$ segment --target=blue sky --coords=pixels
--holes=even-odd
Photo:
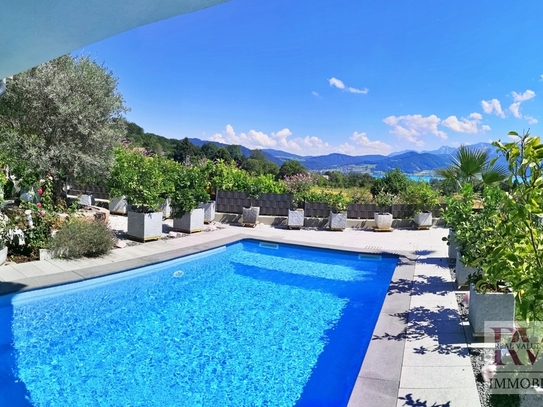
[[[119,79],[119,89],[130,109],[127,118],[150,132],[172,138],[192,137],[244,145],[250,148],[273,148],[303,155],[317,155],[338,152],[353,155],[383,153],[409,149],[432,150],[444,145],[454,146],[507,138],[507,132],[531,129],[531,134],[539,134],[543,118],[543,30],[541,26],[543,2],[535,1],[510,2],[461,0],[455,1],[417,0],[361,1],[233,0],[224,4],[136,29],[89,46],[77,52],[89,54],[110,68]]]

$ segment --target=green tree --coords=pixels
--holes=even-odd
[[[263,161],[251,158],[249,158],[244,162],[243,167],[243,169],[247,171],[250,174],[254,175],[258,175],[263,174]]]
[[[337,188],[344,188],[345,186],[345,175],[342,173],[338,171],[328,171],[324,174],[328,176],[328,178],[330,186]]]
[[[224,147],[220,147],[217,151],[215,155],[214,159],[219,159],[228,162],[232,161],[232,157],[230,155],[229,151]]]
[[[212,142],[207,142],[203,144],[201,148],[202,152],[205,156],[207,158],[211,160],[214,160],[216,155],[219,148],[216,143]]]
[[[254,149],[256,150],[251,150],[251,153],[249,157],[251,159],[259,160],[260,161],[264,161],[269,160],[263,151],[259,149]]]
[[[173,157],[175,161],[183,163],[188,162],[194,162],[203,156],[201,149],[185,137],[184,139],[178,142],[174,150]]]
[[[27,169],[43,175],[48,174],[54,178],[54,196],[57,201],[61,198],[65,179],[71,178],[83,183],[89,183],[106,178],[113,163],[114,148],[126,134],[125,121],[120,118],[127,111],[122,96],[117,89],[117,80],[108,69],[87,57],[63,56],[17,75],[8,82],[7,92],[0,101],[0,147],[14,168],[23,161]]]
[[[307,174],[307,170],[305,166],[302,165],[299,161],[295,160],[286,160],[280,167],[278,176],[282,179],[288,176],[291,176],[299,174]]]
[[[395,168],[394,170],[386,172],[382,178],[376,178],[373,183],[370,189],[371,193],[374,198],[380,194],[385,194],[390,195],[393,197],[397,197],[404,192],[407,188],[409,183],[409,179],[407,177],[399,168]]]
[[[242,152],[241,145],[230,145],[226,147],[231,157],[236,163],[241,164],[245,161],[245,157]]]
[[[372,184],[374,182],[374,178],[369,173],[365,173],[349,172],[345,178],[345,187],[358,187],[369,188]]]
[[[268,160],[264,162],[263,167],[263,174],[267,174],[276,177],[278,176],[280,168],[277,164],[271,161]]]

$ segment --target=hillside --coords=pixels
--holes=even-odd
[[[302,156],[274,149],[265,149],[261,150],[268,159],[280,166],[287,160],[299,160],[308,170],[322,172],[327,171],[358,172],[383,173],[398,168],[407,174],[417,175],[422,173],[431,174],[437,169],[449,165],[456,148],[448,146],[443,146],[436,150],[418,152],[410,150],[392,153],[388,156],[376,155],[353,156],[337,153],[319,156]],[[151,133],[144,133],[142,128],[133,123],[129,123],[129,133],[127,138],[136,144],[151,148],[156,151],[171,155],[175,148],[182,140],[177,139],[170,139]],[[489,150],[491,158],[498,155],[490,143],[478,143],[471,146],[474,148],[485,149]],[[189,142],[199,147],[211,141],[190,137]],[[246,157],[250,156],[251,150],[241,145],[242,154]],[[221,147],[227,147],[227,144],[212,142]],[[505,164],[504,158],[499,158],[498,164]]]

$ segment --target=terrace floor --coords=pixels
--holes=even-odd
[[[260,225],[255,228],[247,228],[231,225],[218,225],[217,230],[188,235],[174,239],[165,239],[114,250],[104,258],[69,261],[63,260],[51,260],[0,266],[0,294],[77,281],[138,267],[211,248],[243,238],[254,238],[282,242],[365,252],[387,252],[401,255],[401,261],[394,275],[369,348],[348,406],[378,406],[382,407],[415,406],[479,407],[480,403],[467,346],[470,341],[470,328],[460,321],[453,283],[449,272],[446,245],[442,240],[448,230],[441,228],[421,230],[396,229],[391,233],[376,233],[370,230],[347,229],[341,233],[321,230],[291,230]],[[122,217],[111,217],[122,224]]]

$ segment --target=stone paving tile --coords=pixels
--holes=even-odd
[[[81,268],[86,264],[82,262],[81,266],[76,265],[71,262],[67,260],[54,259],[52,260],[46,260],[55,266],[65,271],[71,271],[75,269]]]
[[[9,282],[20,280],[25,278],[25,276],[10,265],[4,265],[0,267],[0,278],[2,281]]]
[[[405,347],[403,361],[403,366],[466,366],[471,367],[471,364],[463,330],[455,334],[439,334],[434,337],[425,337],[414,339],[408,334],[405,343]]]
[[[53,274],[61,272],[64,272],[65,270],[48,261],[35,261],[37,262],[33,262],[33,265],[38,268],[44,272],[44,274]]]
[[[423,334],[431,336],[435,336],[439,334],[464,334],[464,327],[463,323],[458,315],[454,313],[436,313],[430,314],[414,310],[409,313],[409,320],[407,328],[407,332],[413,339]]]
[[[403,366],[401,378],[401,388],[436,389],[444,389],[448,388],[467,389],[471,387],[475,387],[475,381],[471,365],[467,366],[430,366],[426,367],[414,366]]]
[[[479,397],[475,385],[473,388],[459,389],[451,389],[447,388],[433,389],[407,388],[400,389],[400,396],[395,407],[417,406],[438,407],[480,407]]]
[[[348,407],[396,407],[398,390],[398,382],[391,380],[381,380],[359,377],[357,379],[348,404]]]
[[[449,292],[444,295],[436,294],[426,293],[419,295],[413,295],[411,298],[411,309],[421,307],[431,310],[435,311],[440,309],[445,308],[458,312],[458,308],[456,298],[453,292]]]
[[[362,368],[359,377],[364,377],[372,379],[390,380],[400,381],[401,370],[395,371],[389,371],[382,366],[391,366],[399,360],[403,358],[405,342],[405,320],[396,316],[381,313],[373,333],[370,345],[364,359]],[[378,351],[372,351],[372,344],[379,342]]]
[[[34,262],[29,262],[27,263],[17,264],[14,268],[26,277],[34,277],[38,276],[45,275],[45,272],[39,268],[35,266]]]

